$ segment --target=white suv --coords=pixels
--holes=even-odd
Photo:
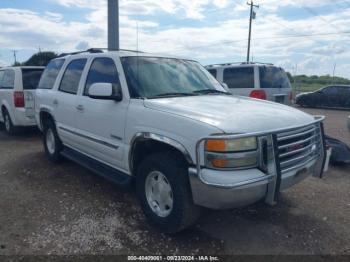
[[[247,63],[239,63],[235,64],[219,64],[206,66],[206,69],[219,81],[226,84],[229,89],[234,95],[247,96],[254,98],[272,101],[288,105],[290,105],[292,100],[292,87],[286,73],[282,68],[274,66],[271,64]]]
[[[1,110],[0,115],[0,122],[4,122],[6,131],[13,136],[19,127],[24,126],[36,126],[34,111],[34,100],[35,90],[37,86],[44,68],[45,67],[9,67],[0,69],[0,106]]]
[[[49,64],[42,77],[36,93],[36,118],[44,137],[44,147],[47,157],[54,162],[59,161],[62,155],[121,185],[133,185],[135,180],[136,191],[145,214],[162,232],[177,232],[194,223],[202,207],[224,209],[247,205],[263,199],[269,204],[276,203],[280,191],[297,183],[310,174],[321,176],[324,163],[324,147],[322,117],[314,117],[290,107],[265,101],[233,96],[228,92],[198,63],[194,61],[127,51],[101,52],[85,52],[55,59]]]

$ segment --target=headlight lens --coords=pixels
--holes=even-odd
[[[249,168],[256,167],[258,163],[258,145],[256,137],[249,137],[247,138],[243,138],[227,140],[211,139],[206,141],[205,145],[206,155],[206,166],[213,168]]]
[[[215,152],[238,152],[243,151],[256,150],[257,148],[257,138],[255,137],[249,137],[245,138],[242,138],[229,140],[225,140],[211,139],[206,141],[206,143],[205,147],[206,151]]]

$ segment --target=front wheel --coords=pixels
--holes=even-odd
[[[189,183],[187,167],[183,164],[183,160],[177,154],[170,152],[164,152],[151,155],[144,160],[139,167],[136,179],[136,186],[137,192],[143,211],[150,222],[160,231],[166,233],[176,233],[194,224],[199,216],[200,212],[200,208],[194,205]]]
[[[45,122],[43,133],[43,141],[44,145],[45,153],[49,160],[55,163],[59,162],[61,160],[61,156],[60,153],[63,147],[56,130],[55,124],[51,120],[46,123]]]

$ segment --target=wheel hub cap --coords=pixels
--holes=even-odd
[[[50,154],[54,154],[55,152],[55,140],[53,132],[51,129],[48,129],[46,135],[46,142],[47,148]]]
[[[173,193],[169,182],[165,176],[161,172],[157,171],[153,171],[146,177],[145,189],[147,201],[150,207],[154,213],[161,217],[166,217],[171,213],[173,206]]]
[[[10,121],[8,116],[6,113],[5,118],[5,127],[8,132],[10,129]]]

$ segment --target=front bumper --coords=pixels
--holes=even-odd
[[[281,163],[281,154],[287,155],[285,152],[281,153],[280,149],[286,147],[279,144],[281,140],[286,138],[281,138],[281,130],[273,131],[268,134],[262,134],[268,137],[266,151],[268,161],[264,167],[264,172],[257,168],[242,170],[216,170],[203,167],[200,160],[201,156],[200,144],[203,140],[197,143],[197,166],[189,168],[189,172],[190,182],[194,203],[201,206],[213,209],[229,209],[244,206],[263,200],[268,204],[273,205],[279,200],[279,192],[298,183],[310,175],[318,177],[322,177],[323,169],[325,161],[325,150],[323,126],[321,122],[324,118],[320,118],[315,122],[319,127],[320,143],[318,147],[318,151],[311,151],[311,146],[305,146],[306,152],[311,152],[308,158],[298,157],[292,160],[286,160],[282,158]],[[295,137],[290,128],[289,130],[282,130],[284,136]],[[243,135],[234,135],[230,137],[237,137],[248,136],[249,134]],[[294,162],[293,167],[287,165],[290,161]],[[295,161],[299,159],[300,163]],[[311,133],[303,131],[303,133]],[[305,149],[297,149],[299,151]]]
[[[194,203],[201,206],[213,209],[230,209],[249,205],[262,200],[271,205],[275,204],[276,200],[275,194],[279,193],[275,191],[276,183],[273,175],[267,175],[258,169],[254,169],[237,171],[220,171],[208,169],[201,169],[202,177],[205,181],[204,183],[198,176],[196,168],[189,168],[190,181]],[[314,160],[301,169],[292,171],[281,176],[280,190],[286,189],[300,182],[313,173],[316,166],[317,160]],[[221,186],[217,185],[218,181],[222,184]]]

